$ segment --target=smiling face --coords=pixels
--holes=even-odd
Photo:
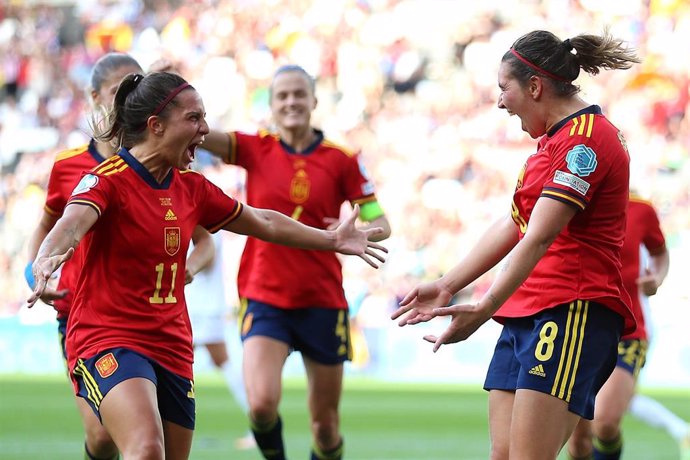
[[[539,107],[537,104],[538,97],[541,93],[541,78],[534,76],[523,86],[512,74],[510,65],[504,61],[501,64],[498,73],[498,85],[501,92],[498,99],[498,107],[507,111],[509,115],[516,115],[520,118],[522,130],[528,133],[531,137],[536,139],[545,133],[545,122],[539,115]]]
[[[196,149],[203,141],[205,135],[209,133],[209,128],[205,118],[206,113],[201,97],[196,90],[190,88],[182,91],[175,97],[174,102],[170,104],[165,118],[158,117],[157,127],[154,127],[154,134],[159,131],[166,155],[172,167],[180,169],[188,169],[193,161]]]
[[[310,123],[311,113],[316,106],[316,99],[311,85],[307,76],[300,72],[296,71],[286,71],[275,76],[272,84],[270,105],[273,117],[279,129],[294,130],[305,129],[309,128]]]

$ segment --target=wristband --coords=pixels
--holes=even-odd
[[[35,284],[36,284],[32,269],[32,267],[33,261],[29,261],[25,268],[24,273],[25,278],[29,287],[33,290],[35,289]]]

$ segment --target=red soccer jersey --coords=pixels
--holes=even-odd
[[[80,244],[84,246],[84,260],[67,326],[67,350],[70,370],[74,368],[77,358],[87,358],[112,347],[124,347],[138,352],[154,360],[173,373],[191,379],[193,358],[192,333],[184,297],[184,284],[187,249],[195,226],[200,225],[214,232],[236,218],[241,213],[242,205],[228,196],[198,173],[173,169],[162,184],[158,184],[141,164],[125,149],[84,176],[70,198],[68,205],[89,205],[99,214],[99,218]]]
[[[621,252],[623,282],[626,290],[630,295],[634,314],[637,320],[637,329],[631,334],[624,336],[622,340],[638,339],[647,340],[647,333],[637,280],[640,275],[640,253],[641,245],[645,246],[650,255],[657,255],[664,252],[666,247],[665,240],[656,211],[650,203],[643,200],[638,196],[631,194],[627,212],[627,223],[624,243]]]
[[[625,319],[625,333],[635,330],[635,321],[630,306],[630,302],[622,282],[620,252],[624,237],[629,181],[629,157],[622,135],[602,114],[599,106],[590,106],[560,122],[539,140],[537,153],[529,157],[518,180],[512,203],[512,216],[517,225],[520,239],[524,237],[534,205],[540,197],[552,198],[576,207],[579,211],[557,237],[526,280],[497,312],[496,318],[529,316],[549,308],[579,299],[596,301],[617,312]]]
[[[61,216],[72,191],[83,173],[90,170],[105,160],[97,151],[93,139],[89,144],[61,152],[57,156],[51,172],[48,185],[46,202],[44,208],[47,213],[57,217]],[[78,246],[73,257],[63,265],[58,282],[57,290],[68,289],[68,295],[62,299],[55,300],[54,304],[58,318],[68,316],[79,271],[79,261],[81,257],[81,250]]]
[[[236,132],[230,134],[232,146],[227,163],[239,165],[247,170],[246,199],[250,206],[273,209],[313,227],[325,228],[324,217],[338,218],[343,201],[362,204],[375,201],[374,187],[357,155],[324,139],[321,131],[316,131],[318,139],[304,153],[296,153],[276,135],[267,132],[251,135]],[[290,248],[248,237],[240,262],[238,277],[238,291],[240,296],[271,304],[281,308],[318,307],[348,309],[342,285],[341,265],[335,253],[326,251],[306,250]]]

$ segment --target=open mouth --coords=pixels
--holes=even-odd
[[[198,146],[198,144],[190,144],[187,148],[186,153],[187,157],[185,159],[186,167],[189,168],[193,162],[195,158],[196,150]]]

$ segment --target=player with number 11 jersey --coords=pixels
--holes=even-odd
[[[193,230],[198,224],[214,233],[239,216],[242,209],[241,203],[229,197],[199,174],[190,170],[182,171],[174,168],[160,185],[147,170],[124,148],[117,155],[105,161],[83,177],[73,192],[68,204],[91,206],[101,216],[109,215],[109,219],[99,219],[79,244],[85,248],[83,270],[78,280],[73,307],[68,324],[67,347],[70,370],[74,368],[77,358],[93,356],[102,351],[117,347],[128,348],[151,358],[168,370],[187,379],[192,379],[193,354],[191,329],[184,298],[185,259]],[[156,237],[157,244],[150,244],[152,234]],[[118,291],[109,286],[120,286]]]

